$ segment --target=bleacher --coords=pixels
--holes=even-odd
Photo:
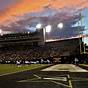
[[[41,32],[36,31],[36,32],[31,33],[27,32],[19,33],[14,33],[8,34],[0,35],[0,47],[2,47],[8,45],[16,45],[14,44],[19,45],[20,44],[21,45],[25,45],[23,44],[27,45],[26,44],[30,45],[34,45],[32,44],[34,43],[38,44],[36,43],[42,44],[43,42],[43,37],[41,36],[43,36]]]
[[[51,61],[51,63],[54,59],[55,58],[60,59],[61,57],[61,59],[65,57],[66,58],[68,58],[65,60],[69,62],[66,63],[73,63],[68,61],[70,60],[66,60],[69,58],[73,60],[71,61],[73,61],[75,57],[80,55],[80,47],[79,38],[68,39],[55,41],[44,42],[43,38],[43,34],[38,32],[34,32],[36,33],[21,33],[11,34],[1,35],[0,38],[0,60],[3,61],[11,61],[13,62],[19,60],[24,61],[28,60],[26,61],[37,61],[41,62],[42,59],[46,61],[47,60]],[[81,37],[80,40],[82,40]]]

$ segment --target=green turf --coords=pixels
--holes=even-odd
[[[35,69],[40,67],[49,66],[46,64],[35,64],[27,65],[23,65],[19,67],[17,65],[9,64],[0,64],[0,75],[4,74],[17,72],[29,70]]]

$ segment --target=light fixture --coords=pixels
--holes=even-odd
[[[60,23],[56,26],[61,29],[63,28],[63,23]]]
[[[36,25],[37,30],[38,29],[41,29],[42,27],[42,23],[41,25],[40,23]]]
[[[45,30],[47,33],[51,32],[51,31],[52,26],[51,25],[47,25],[45,28]]]
[[[2,29],[0,29],[0,35],[2,33]]]

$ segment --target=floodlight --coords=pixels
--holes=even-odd
[[[56,26],[61,29],[63,28],[63,23],[60,23]]]
[[[0,29],[0,35],[2,33],[2,29]]]
[[[42,23],[41,25],[40,23],[36,25],[37,30],[38,29],[41,29],[42,27]]]
[[[28,31],[27,33],[29,34],[31,32]]]
[[[45,30],[47,33],[51,32],[51,31],[52,26],[51,25],[47,25],[45,28]]]

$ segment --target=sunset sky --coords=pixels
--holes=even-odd
[[[70,6],[74,8],[75,7],[80,8],[84,8],[85,6],[85,9],[88,5],[88,0],[5,0],[0,0],[0,24],[2,24],[6,22],[10,21],[15,18],[13,17],[17,15],[18,16],[25,14],[23,13],[28,13],[29,12],[41,10],[43,7],[44,6],[48,4],[49,2],[50,1],[50,3],[53,9],[54,8],[58,8],[56,9],[66,7],[70,7]]]

